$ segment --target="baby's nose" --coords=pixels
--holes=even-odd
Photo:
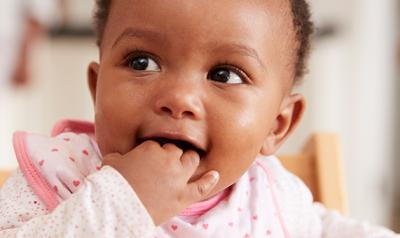
[[[176,119],[180,119],[187,118],[197,120],[201,119],[204,115],[204,110],[202,100],[201,91],[201,87],[199,87],[198,83],[188,80],[179,81],[178,79],[173,81],[165,82],[159,89],[154,104],[155,108],[155,112],[160,115],[165,115],[170,116]]]

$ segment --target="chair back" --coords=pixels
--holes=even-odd
[[[6,170],[0,170],[0,187],[4,184],[5,180],[10,176],[11,172],[12,171]]]
[[[337,210],[343,214],[347,214],[347,201],[344,186],[344,179],[341,152],[339,140],[335,134],[329,133],[316,133],[311,136],[304,146],[300,153],[292,155],[286,155],[278,156],[285,168],[301,178],[311,191],[314,197],[314,200],[320,202],[326,206],[327,208]]]

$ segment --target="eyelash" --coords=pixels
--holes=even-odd
[[[156,56],[151,53],[142,50],[136,49],[132,50],[130,50],[123,54],[124,55],[123,60],[123,66],[128,67],[130,62],[130,61],[139,56],[143,56],[148,57],[154,59],[156,63],[160,65],[160,59]]]
[[[128,66],[129,66],[130,61],[139,56],[145,56],[154,59],[157,64],[161,65],[159,57],[156,56],[151,53],[139,49],[135,49],[133,50],[129,50],[125,53],[122,55],[126,55],[123,57],[123,65],[127,67]],[[235,73],[240,77],[246,82],[250,82],[248,74],[245,72],[239,67],[227,61],[222,61],[218,62],[211,68],[207,74],[213,70],[219,68],[226,68],[233,71]]]
[[[234,64],[230,63],[227,61],[223,61],[219,62],[208,71],[210,72],[215,69],[220,68],[225,68],[231,70],[235,73],[240,77],[241,77],[243,81],[248,82],[249,82],[249,78],[246,72],[245,72],[239,67]]]

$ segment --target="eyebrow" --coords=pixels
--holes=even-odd
[[[235,53],[242,55],[248,56],[256,60],[258,64],[266,70],[266,66],[265,65],[261,59],[259,55],[255,49],[242,44],[236,43],[227,43],[229,44],[224,44],[220,46],[214,47],[212,51],[221,51]]]
[[[154,31],[146,29],[139,29],[131,28],[127,28],[122,32],[124,33],[120,34],[113,44],[112,47],[113,48],[122,40],[125,38],[142,38],[148,40],[159,42],[164,42],[165,38],[165,35],[161,33]]]
[[[157,42],[161,42],[165,43],[165,39],[166,39],[165,35],[159,32],[146,29],[133,28],[129,27],[124,30],[117,38],[111,47],[113,48],[122,40],[125,38],[141,38]],[[250,47],[237,43],[228,43],[220,46],[214,47],[208,47],[212,49],[211,51],[217,51],[217,50],[230,52],[248,56],[256,60],[260,66],[266,69],[266,67],[256,50]],[[217,42],[213,42],[210,46],[214,46],[220,44]]]

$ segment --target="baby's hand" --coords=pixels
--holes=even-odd
[[[117,153],[106,155],[103,161],[103,165],[109,165],[116,169],[131,185],[153,219],[155,225],[159,225],[177,214],[182,210],[191,204],[205,198],[218,182],[219,176],[218,172],[214,171],[210,171],[195,181],[188,182],[199,164],[199,155],[194,151],[188,151],[184,152],[179,148],[173,144],[166,144],[162,146],[158,143],[154,141],[146,141],[123,156]]]

